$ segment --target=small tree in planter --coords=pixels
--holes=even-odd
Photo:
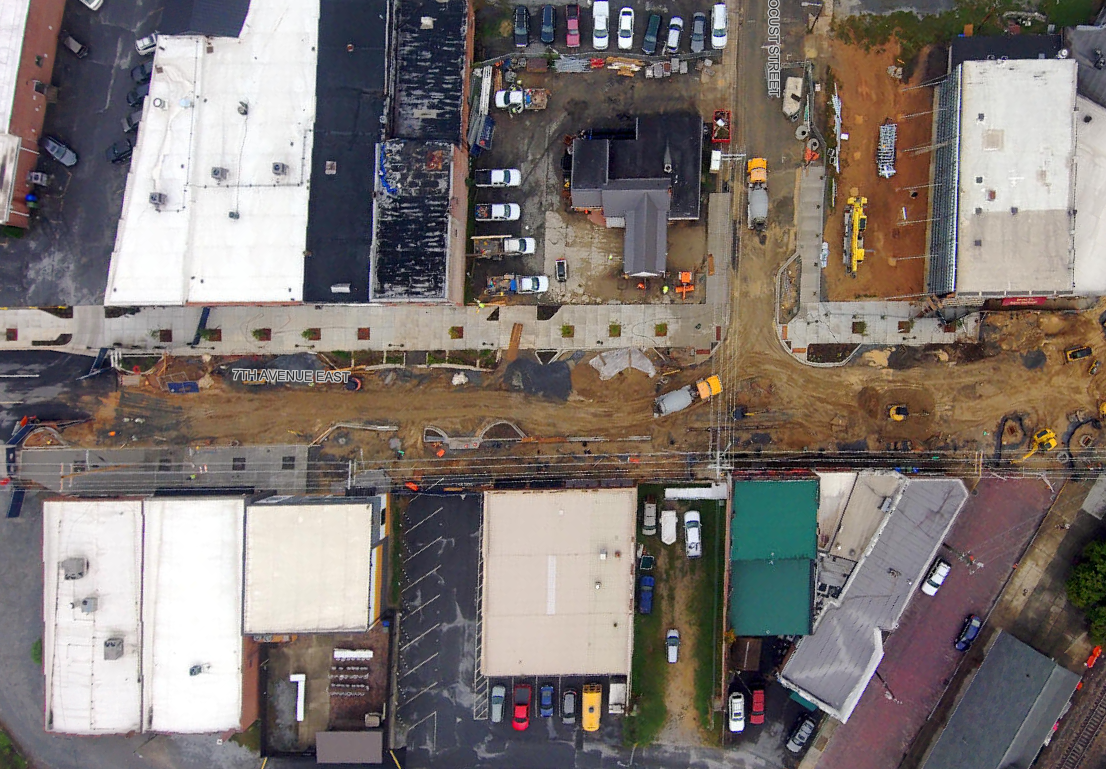
[[[310,341],[317,341],[321,340],[321,328],[307,328],[301,334],[304,339]]]
[[[251,333],[254,339],[261,342],[267,342],[271,341],[271,328],[260,328],[256,329],[253,329]]]
[[[668,328],[667,323],[659,323],[655,325],[655,336],[660,337],[667,337]]]
[[[566,324],[561,326],[561,334],[562,338],[574,338],[574,326],[572,325]]]
[[[622,329],[620,324],[613,323],[609,325],[608,332],[609,338],[617,338],[621,337],[621,333]]]
[[[217,328],[211,329],[204,329],[200,331],[200,338],[205,341],[212,342],[221,342],[221,329]]]
[[[461,326],[454,326],[449,328],[449,334],[450,338],[455,340],[464,338],[464,328]]]

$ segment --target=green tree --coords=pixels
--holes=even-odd
[[[1095,541],[1085,547],[1079,560],[1066,584],[1068,599],[1073,606],[1086,610],[1106,602],[1106,541]]]
[[[1086,611],[1086,618],[1088,626],[1088,631],[1091,641],[1096,644],[1101,644],[1106,642],[1106,606],[1102,605],[1098,605],[1091,608]]]

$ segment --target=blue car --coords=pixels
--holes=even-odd
[[[963,652],[967,651],[978,636],[982,626],[982,619],[976,615],[972,614],[966,619],[963,627],[955,643],[955,648],[959,651]]]
[[[654,577],[647,575],[642,575],[639,582],[640,591],[638,608],[640,613],[644,615],[651,614],[653,603],[653,597],[655,582]]]
[[[554,687],[550,684],[545,684],[540,687],[539,694],[539,712],[541,717],[552,717],[554,713]]]

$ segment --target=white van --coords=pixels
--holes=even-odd
[[[718,3],[713,6],[712,13],[712,22],[711,45],[712,49],[717,50],[721,50],[725,48],[727,43],[727,30],[728,22],[726,5],[723,3]]]
[[[609,45],[609,4],[608,0],[596,0],[593,4],[593,47],[597,50],[606,50]]]

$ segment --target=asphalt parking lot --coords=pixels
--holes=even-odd
[[[929,597],[916,592],[896,631],[886,640],[884,658],[849,721],[836,730],[819,763],[827,767],[848,766],[858,769],[883,769],[898,765],[962,664],[978,666],[988,639],[997,630],[985,624],[976,644],[967,655],[955,650],[953,645],[968,614],[986,618],[1022,552],[1035,533],[1054,496],[1042,481],[983,479],[964,507],[938,554],[952,565],[952,571],[936,596]]]
[[[70,170],[43,154],[37,169],[53,176],[50,186],[40,190],[40,207],[29,231],[21,238],[0,238],[4,256],[0,263],[0,306],[36,306],[94,304],[102,303],[129,163],[111,164],[105,157],[105,150],[124,136],[120,122],[131,110],[125,98],[134,85],[128,72],[141,61],[134,47],[135,38],[155,30],[162,11],[163,0],[109,0],[95,13],[75,0],[67,2],[62,27],[90,49],[87,57],[80,60],[59,46],[52,81],[58,89],[58,103],[48,106],[43,133],[56,137],[76,151],[80,161]]]

